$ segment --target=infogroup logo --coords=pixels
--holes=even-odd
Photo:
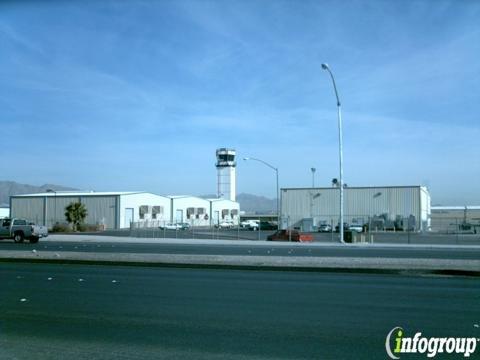
[[[465,357],[468,357],[475,352],[479,339],[473,337],[467,338],[462,338],[446,337],[442,338],[434,337],[429,338],[423,337],[421,332],[417,332],[413,337],[406,337],[403,328],[399,327],[395,327],[387,334],[385,345],[388,356],[392,359],[400,359],[400,354],[410,354],[408,353],[425,354],[429,358],[434,358],[438,353],[457,354],[461,354]]]

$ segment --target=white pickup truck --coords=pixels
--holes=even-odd
[[[20,243],[27,239],[31,243],[37,243],[41,237],[48,237],[48,229],[44,226],[38,226],[28,222],[24,219],[10,218],[5,218],[0,220],[0,239],[13,239],[16,243]]]

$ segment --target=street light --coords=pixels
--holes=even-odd
[[[311,169],[312,175],[312,188],[316,187],[315,186],[315,176],[316,168],[312,167]]]
[[[279,202],[279,183],[278,168],[277,168],[266,162],[260,159],[250,157],[246,157],[242,160],[246,161],[250,160],[257,161],[263,164],[272,169],[276,172],[276,187],[277,201],[276,205],[277,215],[277,229],[280,229],[280,221]]]
[[[54,218],[52,222],[52,229],[54,225],[53,223],[55,219],[56,221],[57,211],[57,204],[56,199],[57,195],[57,191],[56,191],[52,189],[47,189],[46,192],[49,193],[54,193]]]
[[[338,125],[339,129],[339,158],[340,174],[339,178],[340,200],[340,223],[339,227],[340,235],[340,241],[344,244],[344,228],[343,224],[344,212],[344,201],[343,197],[344,193],[343,178],[343,143],[342,124],[341,109],[341,105],[335,81],[334,77],[327,63],[320,64],[324,70],[328,71],[332,80],[333,85],[337,102]]]

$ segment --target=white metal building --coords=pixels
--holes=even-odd
[[[159,224],[171,221],[171,202],[169,198],[164,196],[143,192],[121,196],[120,219],[123,219],[123,224],[122,222],[120,228],[129,228],[131,222],[153,222]]]
[[[381,186],[377,187],[345,187],[344,192],[344,221],[348,223],[368,224],[373,228],[380,225],[375,225],[382,221],[385,227],[390,227],[389,223],[401,223],[404,228],[408,227],[418,231],[428,230],[430,225],[430,195],[427,188],[422,186]],[[327,188],[289,188],[281,189],[281,209],[282,227],[293,226],[308,230],[323,223],[337,225],[339,221],[339,190],[337,186]]]
[[[85,224],[100,225],[107,229],[129,228],[131,221],[164,220],[169,220],[171,216],[170,199],[165,197],[145,192],[49,192],[44,193],[11,196],[10,200],[11,216],[23,218],[35,223],[51,227],[56,223],[65,223],[65,207],[74,202],[80,202],[85,204],[88,213]]]
[[[10,211],[9,207],[6,207],[0,206],[0,219],[7,217],[9,217]]]
[[[215,199],[207,199],[191,196],[183,195],[185,196],[168,196],[171,200],[171,212],[173,216],[171,222],[179,223],[184,222],[188,223],[192,226],[209,226],[217,224],[223,221],[229,221],[235,224],[239,224],[239,203],[230,200],[214,198]]]
[[[146,227],[159,226],[169,222],[177,223],[186,222],[193,226],[208,226],[216,224],[224,220],[233,221],[236,225],[239,220],[239,203],[224,199],[207,199],[191,196],[162,196],[146,192],[48,192],[43,193],[12,196],[10,200],[13,217],[24,218],[34,223],[51,227],[57,223],[65,223],[65,207],[74,202],[80,202],[85,204],[88,213],[85,223],[91,225],[99,225],[106,229],[114,229],[129,228],[132,221]]]
[[[180,223],[184,222],[188,223],[192,226],[206,226],[210,225],[210,204],[208,200],[192,196],[183,195],[179,196],[168,196],[171,200],[171,209],[172,217],[171,222]]]
[[[223,221],[227,221],[232,222],[236,225],[238,225],[240,220],[240,216],[239,214],[240,210],[240,206],[238,202],[233,201],[225,199],[208,199],[210,204],[210,210],[212,222],[210,223],[213,225],[217,224]]]

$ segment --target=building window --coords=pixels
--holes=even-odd
[[[193,216],[195,213],[195,208],[191,207],[189,207],[186,212],[187,214],[187,219],[189,219],[193,218]]]
[[[222,209],[222,219],[227,219],[225,218],[229,217],[229,209]]]
[[[233,209],[230,211],[231,215],[232,216],[238,216],[238,209]]]
[[[149,206],[147,205],[143,205],[139,207],[139,218],[141,219],[145,219],[145,215],[148,214],[148,210]]]
[[[163,217],[164,210],[163,206],[153,206],[152,209],[152,219],[158,219],[162,217]]]

